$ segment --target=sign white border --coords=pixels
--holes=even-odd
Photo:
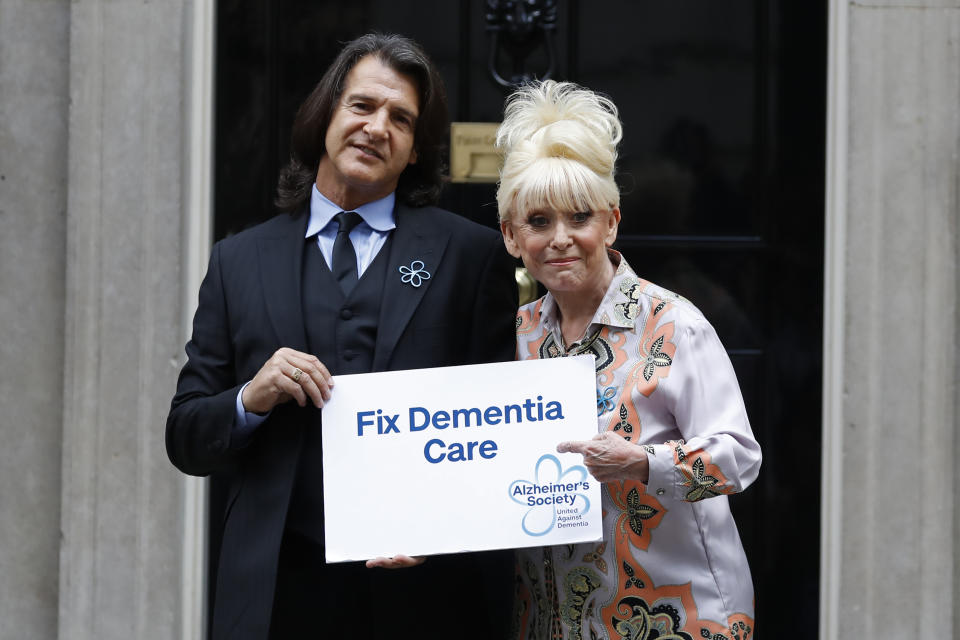
[[[587,440],[597,433],[594,357],[588,356],[338,376],[330,400],[323,410],[323,461],[326,555],[328,563],[398,555],[423,555],[596,541],[602,539],[599,483],[586,473],[580,454],[557,454],[555,445],[564,440]]]

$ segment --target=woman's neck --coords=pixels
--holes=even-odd
[[[607,272],[596,287],[591,288],[588,292],[580,291],[565,291],[551,292],[557,304],[559,314],[560,326],[565,345],[569,346],[582,338],[603,299],[615,273],[613,266],[609,262]]]

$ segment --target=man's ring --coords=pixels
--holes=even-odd
[[[303,371],[299,368],[295,367],[293,373],[292,377],[293,381],[299,383],[301,377],[303,373]]]

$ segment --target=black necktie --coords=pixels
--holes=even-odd
[[[358,213],[352,211],[338,213],[335,218],[339,226],[332,253],[332,272],[345,295],[349,295],[358,280],[357,257],[352,243],[349,237],[350,231],[363,220]]]

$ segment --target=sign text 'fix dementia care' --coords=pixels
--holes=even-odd
[[[401,430],[409,432],[420,432],[430,428],[437,430],[479,428],[533,422],[564,420],[563,408],[560,402],[555,400],[544,401],[543,396],[538,395],[535,400],[528,398],[516,403],[489,406],[481,409],[476,407],[432,410],[422,406],[410,407],[406,415],[385,413],[381,409],[356,411],[357,436],[400,434]],[[493,459],[497,454],[498,446],[492,436],[482,441],[448,442],[440,438],[433,438],[427,441],[423,449],[424,458],[430,463],[470,461],[476,459]]]

